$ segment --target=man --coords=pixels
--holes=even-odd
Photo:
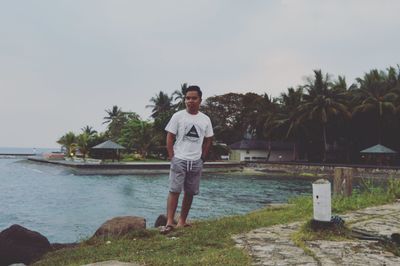
[[[199,110],[202,99],[202,92],[198,86],[189,86],[184,93],[186,109],[176,112],[172,117],[165,129],[167,132],[167,145],[168,157],[171,161],[169,181],[169,193],[167,201],[167,225],[161,229],[161,233],[166,234],[174,229],[174,218],[177,207],[180,194],[183,188],[184,193],[180,216],[176,227],[181,227],[190,226],[186,222],[189,211],[193,200],[193,196],[199,194],[199,186],[203,165],[207,157],[213,135],[212,125],[209,117],[201,112]]]

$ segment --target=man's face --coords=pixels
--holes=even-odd
[[[186,110],[191,114],[197,114],[197,113],[199,110],[201,102],[201,98],[199,96],[197,91],[189,91],[186,93],[185,100]]]

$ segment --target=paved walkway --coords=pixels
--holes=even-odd
[[[340,241],[340,242],[320,240],[316,241],[307,241],[306,245],[313,255],[307,255],[302,248],[295,245],[291,239],[291,235],[298,230],[303,223],[298,222],[289,224],[257,229],[247,233],[235,236],[234,238],[238,246],[247,250],[253,258],[254,265],[400,265],[400,258],[387,251],[375,241],[356,240],[352,241]],[[400,233],[400,202],[397,203],[363,209],[341,216],[350,228],[361,230],[376,235],[385,236],[390,237],[392,233]]]

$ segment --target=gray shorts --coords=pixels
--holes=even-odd
[[[199,187],[201,175],[202,174],[203,162],[201,159],[194,161],[188,161],[173,157],[171,161],[169,180],[169,192],[181,193],[183,187],[184,192],[189,194],[196,195],[199,193]]]

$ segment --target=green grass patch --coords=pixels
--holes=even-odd
[[[302,196],[289,201],[290,205],[279,208],[267,208],[258,210],[245,215],[226,217],[219,219],[196,222],[191,228],[185,228],[177,230],[166,236],[160,235],[156,229],[151,229],[141,233],[132,234],[118,239],[99,239],[82,242],[78,247],[60,250],[49,253],[34,265],[79,265],[108,260],[118,260],[126,262],[135,262],[148,265],[251,265],[251,257],[243,250],[236,248],[232,236],[236,234],[248,232],[253,229],[302,220],[306,221],[311,219],[313,209],[311,196]],[[369,188],[362,191],[355,191],[350,198],[334,198],[332,202],[332,211],[338,214],[351,210],[393,202],[399,194],[400,188],[397,187],[400,183],[392,183],[392,188]],[[293,239],[300,247],[304,241],[320,238],[336,240],[337,236],[324,233],[318,234],[310,233],[306,224],[299,233],[293,236]]]
[[[345,226],[331,227],[333,228],[325,229],[313,230],[311,227],[311,222],[309,221],[303,225],[299,231],[295,233],[292,237],[293,241],[295,239],[301,241],[327,240],[328,241],[344,241],[352,239],[351,234],[351,230]]]

